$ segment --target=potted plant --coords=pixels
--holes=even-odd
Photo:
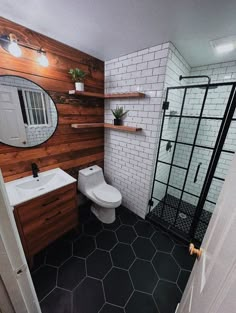
[[[73,69],[70,69],[68,73],[71,74],[72,78],[72,81],[75,82],[75,90],[80,91],[84,91],[84,79],[87,74],[84,71],[77,68]]]
[[[114,125],[122,125],[122,120],[121,118],[129,111],[124,111],[124,108],[122,107],[116,107],[116,109],[115,110],[111,110],[115,118],[114,121]]]

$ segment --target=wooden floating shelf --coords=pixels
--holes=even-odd
[[[107,123],[85,123],[81,124],[72,124],[71,127],[74,128],[78,129],[95,128],[107,128],[115,130],[123,131],[128,132],[135,132],[140,131],[143,129],[141,128],[133,127],[121,125],[115,125]]]
[[[115,125],[107,123],[105,123],[104,126],[104,128],[107,128],[117,130],[129,132],[135,132],[140,131],[143,129],[141,128],[133,127],[121,125]]]
[[[119,93],[109,94],[105,94],[104,97],[105,99],[122,98],[141,98],[145,97],[145,94],[144,93],[136,92],[132,92],[128,93]]]
[[[74,128],[80,129],[91,128],[102,128],[104,127],[104,123],[84,123],[82,124],[72,124],[71,127]]]
[[[72,94],[86,97],[90,97],[103,98],[104,100],[104,94],[99,93],[87,92],[78,91],[74,90],[70,90],[69,93],[70,94]]]
[[[145,94],[143,93],[137,92],[123,93],[105,94],[89,92],[84,92],[73,90],[71,90],[70,89],[69,94],[71,94],[88,97],[93,97],[106,99],[110,99],[127,98],[141,98],[145,97]]]

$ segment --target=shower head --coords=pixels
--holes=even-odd
[[[205,75],[191,76],[184,76],[180,75],[179,78],[180,82],[182,79],[190,79],[195,78],[193,79],[198,78],[207,78],[208,80],[208,84],[212,83],[211,82],[211,78],[209,76]]]
[[[179,78],[180,82],[182,79],[186,79],[199,78],[207,78],[208,80],[208,89],[215,89],[218,87],[216,86],[210,86],[211,80],[211,78],[207,75],[190,76],[184,76],[180,75]],[[205,86],[201,86],[200,88],[199,86],[199,89],[203,89],[207,88]]]

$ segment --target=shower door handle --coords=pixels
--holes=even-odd
[[[195,176],[194,181],[195,184],[197,181],[198,174],[201,166],[202,164],[202,163],[201,161],[198,165]]]

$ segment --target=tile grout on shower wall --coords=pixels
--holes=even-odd
[[[105,122],[113,123],[113,117],[110,111],[118,105],[122,106],[129,111],[124,121],[125,125],[142,127],[142,133],[132,134],[105,129],[105,160],[104,169],[107,180],[121,191],[124,205],[142,217],[146,215],[154,171],[154,162],[155,162],[161,117],[163,97],[167,86],[178,84],[178,78],[180,74],[185,75],[189,74],[190,67],[184,60],[172,43],[165,43],[151,48],[139,51],[105,62],[105,88],[107,93],[120,92],[140,91],[146,94],[146,98],[138,99],[106,100],[105,107]]]

